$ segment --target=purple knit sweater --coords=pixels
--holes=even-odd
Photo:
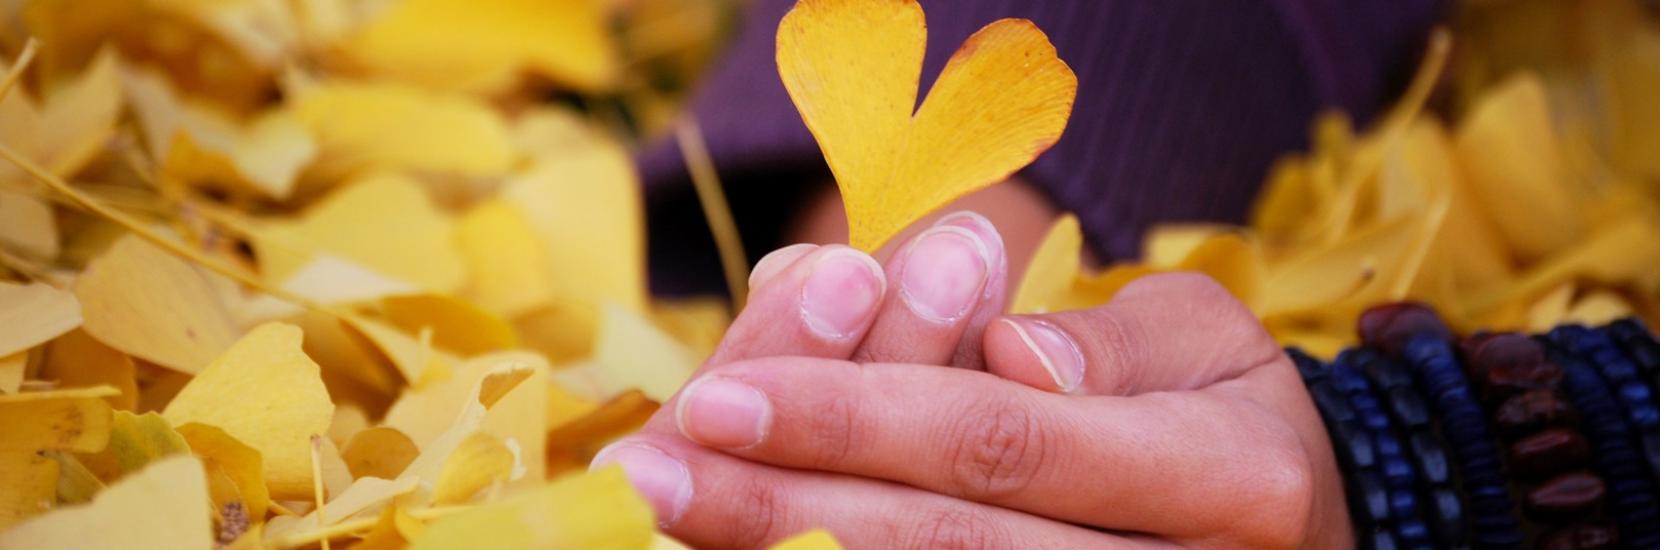
[[[1135,257],[1144,231],[1155,223],[1174,221],[1241,222],[1272,160],[1284,153],[1306,147],[1309,122],[1323,108],[1341,108],[1363,122],[1391,100],[1409,75],[1428,29],[1442,16],[1443,0],[923,0],[929,32],[922,84],[925,91],[956,47],[982,25],[1003,17],[1029,18],[1045,31],[1080,81],[1074,113],[1061,140],[1021,174],[1041,187],[1060,209],[1076,212],[1092,247],[1105,259]],[[774,62],[775,27],[795,0],[752,0],[736,37],[694,97],[692,109],[701,124],[752,257],[779,246],[778,235],[800,205],[810,184],[828,180],[822,156],[780,83]],[[671,140],[650,145],[639,158],[647,189],[653,288],[661,294],[721,291],[719,264],[677,148]]]

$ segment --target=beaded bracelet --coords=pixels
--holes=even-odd
[[[1408,456],[1413,462],[1421,484],[1417,494],[1424,501],[1423,509],[1435,546],[1444,548],[1462,546],[1466,541],[1464,506],[1459,495],[1445,445],[1435,431],[1429,405],[1414,383],[1411,372],[1398,362],[1367,348],[1360,348],[1345,353],[1353,364],[1357,365],[1383,396],[1387,409],[1405,435]]]
[[[1597,469],[1607,483],[1607,504],[1619,527],[1622,545],[1637,548],[1660,548],[1660,504],[1656,500],[1656,486],[1646,471],[1646,462],[1636,450],[1634,432],[1620,409],[1620,402],[1596,369],[1570,350],[1583,347],[1578,341],[1583,332],[1572,327],[1560,327],[1539,340],[1546,345],[1548,357],[1564,369],[1563,389],[1583,418],[1586,434],[1590,440]]]
[[[1402,546],[1429,547],[1431,532],[1419,506],[1421,496],[1416,492],[1418,475],[1396,435],[1390,414],[1385,412],[1368,379],[1342,359],[1328,367],[1295,348],[1287,350],[1307,385],[1331,435],[1339,459],[1350,474],[1345,477],[1357,539],[1363,548],[1390,549]]]

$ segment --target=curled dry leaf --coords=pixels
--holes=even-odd
[[[196,458],[187,454],[180,454],[159,461],[110,485],[87,504],[60,508],[0,532],[0,548],[59,548],[151,550],[178,549],[211,549],[214,540],[210,518],[210,504],[202,465]]]

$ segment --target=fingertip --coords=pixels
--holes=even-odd
[[[1019,382],[1035,388],[1058,393],[1074,393],[1080,388],[1083,377],[1084,364],[1081,352],[1066,334],[1053,326],[1039,320],[1015,317],[1002,317],[988,325],[983,338],[983,345],[988,371],[1002,378]]]
[[[748,280],[749,288],[753,290],[765,284],[792,265],[798,260],[819,248],[819,245],[810,243],[799,243],[777,249],[763,257],[752,269]]]

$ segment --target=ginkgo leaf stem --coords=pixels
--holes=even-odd
[[[0,99],[4,98],[20,80],[35,57],[38,47],[38,42],[31,36],[26,42],[22,50],[14,62],[14,64],[5,76],[4,80],[0,80]]]
[[[344,315],[330,307],[294,293],[269,285],[240,269],[215,260],[198,251],[185,246],[163,235],[124,213],[110,207],[70,185],[59,177],[48,172],[6,145],[0,143],[0,156],[17,166],[40,182],[57,192],[68,197],[80,206],[125,228],[147,241],[176,256],[245,285],[289,302],[342,319]]]
[[[705,216],[716,244],[728,288],[732,297],[734,312],[741,311],[746,303],[748,271],[747,259],[737,227],[712,160],[708,152],[703,134],[694,117],[688,117],[676,127],[676,137]]]
[[[312,434],[310,438],[311,453],[310,453],[313,484],[313,493],[319,530],[326,528],[326,504],[321,463],[321,453],[322,439],[320,435]],[[330,539],[326,537],[319,540],[322,550],[330,550]]]

